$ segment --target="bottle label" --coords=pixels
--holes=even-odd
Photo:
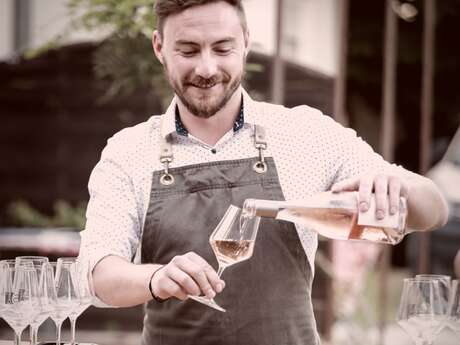
[[[382,219],[377,219],[376,214],[376,207],[375,198],[370,198],[370,206],[367,212],[359,212],[357,225],[370,226],[388,228],[399,229],[400,224],[399,209],[394,215],[390,215],[389,210],[389,205],[387,205],[385,217]]]

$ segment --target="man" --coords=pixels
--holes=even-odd
[[[317,238],[311,230],[283,222],[263,218],[252,258],[244,263],[227,268],[222,281],[215,272],[216,261],[207,239],[231,203],[240,207],[246,198],[275,199],[300,199],[331,189],[336,192],[355,189],[360,195],[360,208],[364,212],[368,209],[371,192],[375,191],[377,198],[376,218],[383,218],[387,212],[395,213],[400,195],[408,197],[409,216],[408,225],[415,230],[433,229],[445,223],[447,210],[443,199],[434,185],[427,179],[387,163],[349,129],[345,129],[317,110],[304,106],[292,109],[253,101],[241,87],[244,66],[249,49],[249,35],[241,0],[157,0],[158,30],[153,33],[153,48],[175,93],[175,97],[165,114],[152,117],[144,123],[116,134],[109,142],[92,174],[89,186],[91,197],[88,208],[86,230],[82,236],[81,255],[87,257],[94,266],[93,274],[96,294],[104,303],[115,306],[131,306],[147,302],[142,344],[259,344],[319,344],[310,297]],[[191,295],[204,295],[217,300],[228,312],[222,313],[187,298]],[[143,264],[130,263],[137,251]]]

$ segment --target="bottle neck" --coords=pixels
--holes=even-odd
[[[243,215],[250,217],[254,217],[256,216],[261,217],[272,218],[276,218],[279,211],[285,203],[284,201],[276,201],[256,199],[248,199],[244,202],[243,209]]]
[[[345,192],[336,194],[329,192],[321,192],[303,200],[291,201],[278,201],[255,199],[247,199],[243,206],[243,214],[245,214],[249,217],[260,216],[260,217],[275,218],[280,210],[291,207],[310,208],[341,208],[353,210],[357,210],[357,192]]]

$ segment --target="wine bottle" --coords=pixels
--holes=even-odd
[[[359,212],[358,203],[358,192],[345,192],[341,193],[323,192],[301,201],[276,201],[256,199],[247,199],[244,203],[240,224],[244,224],[245,220],[256,216],[274,218],[299,224],[325,237],[340,240],[351,240],[368,241],[395,245],[400,242],[407,232],[406,226],[407,210],[405,197],[400,197],[398,210],[394,215],[389,215],[389,205],[386,206],[387,211],[383,219],[377,219],[375,213],[375,195],[371,194],[370,206],[367,212]]]

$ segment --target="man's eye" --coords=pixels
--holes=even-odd
[[[194,51],[181,51],[181,54],[186,57],[190,57],[196,54],[196,52]]]
[[[218,54],[225,55],[230,53],[231,51],[231,49],[229,48],[220,48],[222,49],[217,49],[215,50]]]

